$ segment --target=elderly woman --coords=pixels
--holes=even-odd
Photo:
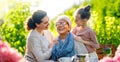
[[[71,61],[71,57],[75,55],[76,54],[84,54],[88,53],[86,48],[82,42],[79,42],[75,40],[76,37],[70,32],[71,30],[71,21],[67,16],[63,15],[59,17],[58,16],[56,23],[57,30],[59,34],[59,35],[57,39],[57,43],[54,45],[52,53],[52,60],[57,61],[62,58],[63,60],[63,58],[69,60],[68,58],[70,58]],[[72,62],[70,61],[60,61],[63,62]],[[83,41],[82,39],[81,41]]]
[[[58,43],[57,41],[57,44],[54,45],[52,53],[52,60],[57,61],[59,58],[64,57],[71,57],[75,55],[74,42],[74,37],[72,33],[70,33],[71,27],[71,22],[69,18],[66,16],[65,15],[58,17],[56,24],[57,30],[57,31],[59,34],[58,38],[57,39]]]

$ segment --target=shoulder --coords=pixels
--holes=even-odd
[[[48,30],[44,30],[44,34],[49,35],[51,35],[51,32]]]
[[[28,35],[27,40],[30,42],[32,42],[39,39],[39,34],[34,30],[30,31],[30,33]]]
[[[51,33],[49,30],[44,30],[44,33],[52,34]]]
[[[52,39],[54,38],[52,33],[48,30],[44,30],[44,33],[46,37],[50,42],[54,40]]]
[[[88,27],[87,26],[87,30],[89,30],[89,32],[94,32],[92,28]]]
[[[29,36],[27,40],[29,41],[27,42],[33,42],[39,39],[37,36]]]
[[[75,33],[77,30],[77,26],[75,27],[70,31],[73,33]]]
[[[73,30],[77,30],[77,26],[73,28]]]
[[[92,28],[88,27],[89,33],[94,34],[96,34],[94,30]]]
[[[48,36],[51,35],[49,36],[53,36],[51,32],[48,30],[44,30],[44,34]]]
[[[36,31],[35,30],[31,30],[28,35],[28,38],[32,36],[34,36],[38,35]]]

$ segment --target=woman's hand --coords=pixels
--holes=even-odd
[[[54,45],[58,43],[57,38],[53,40],[53,43]]]
[[[51,48],[56,44],[58,43],[57,38],[52,41],[54,42],[51,42],[49,48]]]

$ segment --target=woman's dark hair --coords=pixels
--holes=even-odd
[[[42,10],[38,10],[34,12],[32,16],[27,19],[26,28],[28,30],[35,29],[36,27],[35,23],[36,25],[36,23],[39,24],[43,21],[41,20],[48,14],[44,11]]]
[[[80,18],[83,19],[89,19],[90,17],[90,10],[91,6],[89,5],[83,8],[79,9],[78,8],[77,14],[80,14]]]

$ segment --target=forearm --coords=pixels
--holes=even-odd
[[[91,40],[90,44],[91,46],[98,49],[100,47],[98,43],[96,42],[92,42]]]
[[[49,50],[44,53],[43,52],[44,59],[49,59],[51,55],[52,51],[52,48],[49,49]]]
[[[80,41],[83,43],[89,45],[91,45],[89,41],[82,40],[84,41]]]
[[[91,41],[85,41],[83,40],[82,42],[87,45],[89,45],[95,48],[99,48],[99,44],[97,43],[95,43]]]
[[[49,59],[50,58],[52,49],[48,49],[47,51],[43,53],[44,52],[40,50],[36,50],[36,52],[34,49],[33,53],[37,60],[37,61],[41,62],[43,60]]]

